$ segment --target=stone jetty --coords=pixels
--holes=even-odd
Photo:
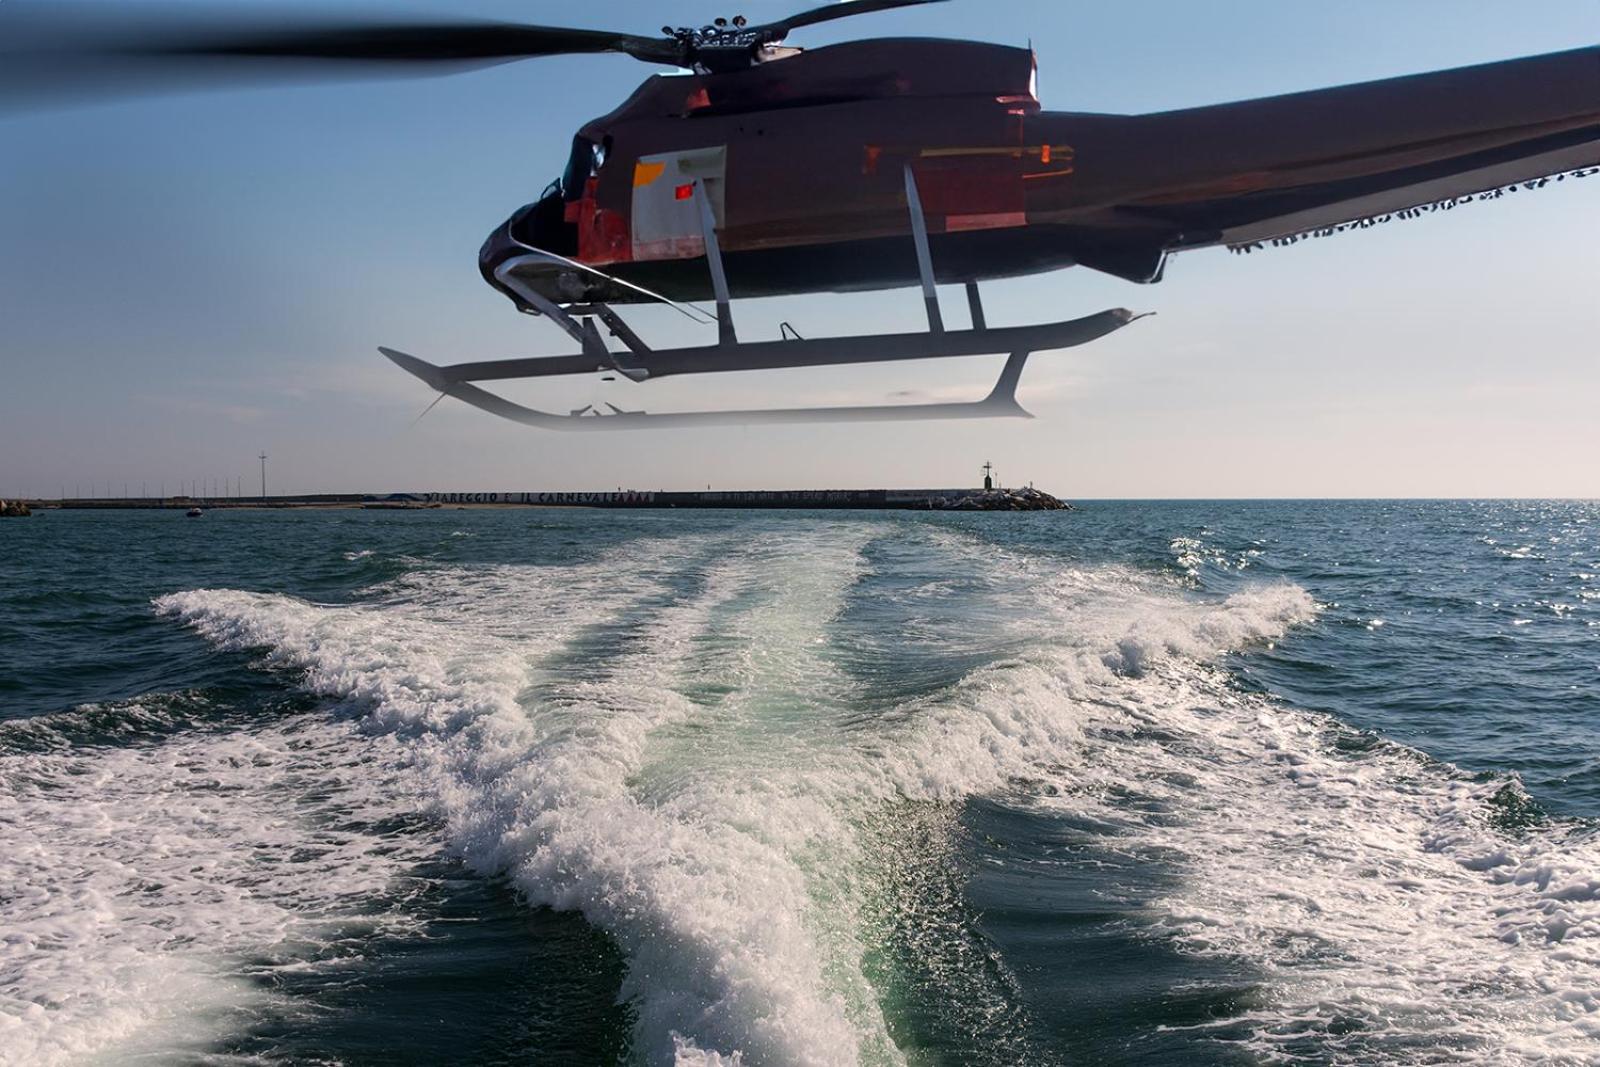
[[[1049,511],[1072,510],[1071,505],[1045,492],[1029,487],[1011,489],[975,490],[968,494],[954,497],[933,497],[932,510],[986,511]]]

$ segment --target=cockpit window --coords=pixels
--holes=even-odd
[[[592,143],[582,137],[574,137],[571,154],[561,179],[562,196],[565,201],[572,202],[581,198],[584,184],[589,174],[592,160]]]
[[[582,196],[587,179],[598,174],[606,159],[610,145],[609,136],[601,143],[592,142],[580,135],[574,137],[571,154],[560,181],[562,196],[566,202],[578,201]]]

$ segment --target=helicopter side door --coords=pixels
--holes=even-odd
[[[634,167],[631,213],[632,257],[635,261],[697,258],[705,253],[701,209],[697,194],[702,189],[709,200],[717,228],[725,225],[726,145],[641,156]]]

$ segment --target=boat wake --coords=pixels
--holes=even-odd
[[[1471,776],[1239,686],[1227,659],[1315,621],[1318,607],[1294,585],[1262,585],[1219,601],[1152,574],[1003,551],[931,525],[817,520],[740,536],[694,535],[638,542],[582,566],[421,568],[339,606],[227,589],[163,596],[155,608],[223,649],[248,651],[324,702],[317,711],[225,730],[197,729],[114,748],[69,743],[0,747],[6,801],[0,883],[18,886],[0,980],[0,1044],[32,1062],[212,1041],[260,991],[253,968],[336,965],[334,946],[364,924],[405,924],[408,872],[442,850],[481,874],[506,878],[529,904],[578,911],[624,952],[635,1056],[648,1063],[903,1063],[880,943],[908,900],[960,920],[959,886],[938,874],[962,804],[983,796],[1099,823],[1109,847],[1156,857],[1171,870],[1137,934],[1249,969],[1261,990],[1247,1009],[1194,1032],[1273,1062],[1588,1062],[1600,1033],[1592,976],[1600,959],[1600,846],[1586,829],[1540,819],[1511,780]],[[969,925],[927,936],[941,982],[1010,1049],[1024,1049],[1027,1021],[1003,966]]]

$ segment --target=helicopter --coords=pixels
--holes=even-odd
[[[560,175],[491,233],[478,252],[481,275],[520,312],[550,320],[572,339],[579,353],[437,365],[388,346],[378,350],[437,392],[522,424],[557,430],[610,430],[717,424],[1029,417],[1014,395],[1029,356],[1097,341],[1143,317],[1120,307],[1073,320],[1017,326],[987,324],[979,284],[1080,266],[1144,285],[1159,282],[1172,253],[1225,245],[1238,254],[1380,224],[1600,172],[1600,47],[1259,99],[1143,115],[1051,112],[1040,104],[1033,50],[975,41],[920,38],[861,39],[808,50],[787,44],[792,32],[823,22],[941,0],[853,0],[753,26],[740,15],[697,28],[663,26],[661,36],[490,22],[375,22],[135,28],[84,47],[56,40],[12,53],[46,57],[57,74],[65,56],[150,71],[199,60],[208,79],[233,62],[259,77],[271,62],[305,64],[452,69],[567,53],[618,53],[675,71],[648,77],[618,108],[579,127]],[[528,408],[483,388],[482,382],[598,373],[639,383],[679,375],[977,356],[1008,356],[995,387],[979,402],[660,413],[586,407],[564,415]],[[921,288],[927,331],[847,337],[803,337],[785,322],[776,340],[741,339],[731,309],[735,298]],[[664,303],[718,331],[714,344],[653,349],[616,309],[644,303]],[[965,288],[968,328],[947,327],[937,286]]]

